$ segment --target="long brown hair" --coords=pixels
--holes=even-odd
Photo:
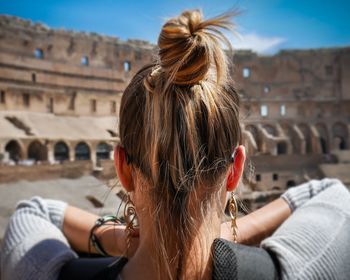
[[[232,158],[233,149],[241,142],[241,133],[239,121],[239,99],[229,75],[229,63],[226,53],[221,47],[221,43],[229,44],[227,38],[222,34],[222,29],[232,29],[231,21],[232,13],[227,13],[211,19],[203,20],[200,10],[184,11],[179,17],[168,20],[164,25],[158,38],[159,58],[154,64],[145,66],[135,75],[123,94],[120,110],[120,140],[125,149],[131,164],[142,176],[150,187],[147,192],[151,212],[154,217],[154,233],[156,250],[153,254],[154,261],[158,266],[159,278],[181,278],[184,262],[191,250],[191,242],[208,211],[213,211],[213,199],[219,191]],[[195,215],[193,211],[199,211],[202,215]]]

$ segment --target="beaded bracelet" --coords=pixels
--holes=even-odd
[[[109,255],[103,248],[100,242],[94,232],[95,232],[95,230],[101,226],[107,224],[105,223],[111,222],[120,224],[120,222],[116,216],[112,215],[107,215],[102,217],[101,217],[96,220],[95,225],[91,228],[90,232],[88,248],[89,254],[91,254],[91,244],[92,244],[97,252],[98,253],[103,256],[109,256]]]

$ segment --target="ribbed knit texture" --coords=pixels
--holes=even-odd
[[[326,178],[320,181],[318,180],[312,180],[297,187],[291,188],[281,196],[289,205],[292,211],[293,211],[301,206],[322,191],[333,185],[343,184],[337,179]]]
[[[350,193],[338,180],[330,179],[320,181],[313,181],[288,190],[282,197],[290,206],[293,211],[293,215],[285,221],[273,235],[262,242],[262,248],[266,249],[280,263],[281,279],[350,279]],[[66,239],[61,231],[66,204],[60,201],[46,200],[36,197],[31,200],[20,202],[15,213],[11,218],[2,245],[1,268],[1,280],[26,279],[46,280],[57,279],[62,266],[70,260],[78,256],[70,248]],[[259,268],[252,263],[252,269],[259,270]],[[236,265],[232,259],[232,265]]]
[[[17,205],[17,209],[11,218],[3,241],[1,253],[1,279],[5,280],[10,279],[31,279],[42,280],[57,279],[61,267],[68,261],[78,256],[70,249],[66,239],[62,233],[63,220],[66,203],[59,201],[49,200],[45,200],[39,197],[35,197],[28,201],[22,201]]]
[[[349,192],[337,179],[325,179],[321,181],[311,181],[298,187],[293,188],[289,190],[282,196],[288,203],[294,212],[292,216],[283,223],[273,235],[262,242],[262,247],[276,255],[281,267],[281,273],[282,279],[345,279],[350,279],[350,197]]]

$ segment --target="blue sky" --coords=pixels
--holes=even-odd
[[[13,15],[44,23],[53,28],[62,28],[80,31],[91,31],[126,39],[130,38],[147,40],[153,43],[156,42],[162,24],[166,18],[176,15],[184,9],[201,8],[206,16],[213,16],[231,8],[239,8],[243,13],[235,19],[238,26],[239,38],[232,38],[234,48],[252,49],[263,54],[271,54],[281,49],[296,48],[314,48],[340,46],[350,46],[350,0],[344,0],[250,0],[194,0],[157,0],[149,1],[99,0],[78,0],[74,1],[62,0],[42,0],[30,1],[10,0],[6,1],[0,0],[0,14]]]

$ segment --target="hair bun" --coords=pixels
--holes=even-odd
[[[231,29],[233,25],[230,20],[232,14],[225,14],[209,20],[204,20],[201,11],[197,10],[183,12],[179,17],[168,20],[163,26],[158,40],[160,63],[163,71],[168,75],[167,80],[174,84],[181,85],[193,85],[204,79],[208,76],[209,70],[213,65],[216,69],[214,76],[218,82],[227,76],[227,60],[219,42],[223,42],[230,46],[229,42],[219,29]]]

